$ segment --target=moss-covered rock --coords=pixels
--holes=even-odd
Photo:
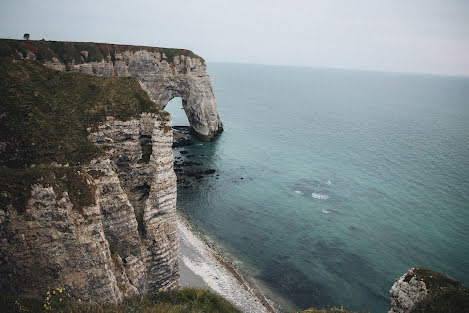
[[[432,271],[428,269],[420,268],[416,268],[413,272],[413,277],[425,283],[427,290],[427,296],[422,301],[418,302],[410,312],[413,313],[465,313],[469,312],[469,288],[463,285],[459,282],[448,277],[446,274]],[[411,277],[406,277],[406,279],[411,279]]]
[[[436,313],[469,312],[469,288],[465,287],[461,283],[450,278],[445,274],[422,268],[412,268],[397,280],[390,290],[391,300],[391,308],[389,313],[421,313],[425,312]]]

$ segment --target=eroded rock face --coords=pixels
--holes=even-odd
[[[200,58],[181,55],[176,55],[170,60],[163,52],[142,50],[134,51],[129,50],[117,53],[100,62],[93,62],[78,64],[64,64],[55,57],[43,64],[49,67],[63,71],[68,70],[103,76],[135,76],[140,80],[142,87],[149,95],[152,100],[163,108],[175,97],[181,97],[184,110],[191,126],[202,140],[211,140],[224,129],[219,117],[216,104],[209,77],[206,72],[206,66]],[[32,55],[25,57],[35,59]],[[81,51],[82,56],[87,51]]]
[[[419,280],[415,277],[414,272],[415,268],[411,268],[407,273],[402,276],[395,282],[390,291],[391,304],[391,308],[388,313],[406,313],[410,312],[415,305],[426,297],[428,293],[427,288],[423,280]]]
[[[85,300],[116,302],[127,296],[165,289],[171,289],[178,285],[179,272],[177,265],[179,246],[176,224],[176,178],[173,168],[171,121],[164,120],[160,115],[143,113],[138,118],[123,122],[109,118],[97,128],[90,131],[89,140],[106,150],[105,154],[83,166],[83,173],[93,190],[94,203],[78,210],[73,205],[67,192],[60,193],[51,186],[36,184],[32,186],[31,194],[24,211],[20,212],[10,205],[0,210],[0,287],[3,293],[13,293],[17,295],[40,296],[49,288],[63,287]]]

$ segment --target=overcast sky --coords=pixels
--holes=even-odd
[[[159,46],[191,49],[209,62],[233,62],[343,68],[443,74],[469,76],[469,0],[290,0],[286,1],[266,0],[165,0],[128,0],[124,1],[84,0],[0,0],[0,38],[21,38],[25,32],[31,33],[31,39],[103,42]]]

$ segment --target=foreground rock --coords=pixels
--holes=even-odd
[[[461,283],[450,278],[444,274],[421,268],[412,268],[395,282],[390,291],[391,303],[391,308],[388,313],[431,313],[454,312],[469,312],[469,288],[465,287]]]

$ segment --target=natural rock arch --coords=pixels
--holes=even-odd
[[[65,64],[55,57],[45,61],[44,65],[60,70],[77,71],[102,76],[134,76],[138,78],[142,87],[156,104],[163,108],[175,97],[182,97],[183,105],[191,127],[202,140],[210,141],[219,133],[223,131],[223,126],[219,117],[210,79],[206,71],[206,66],[203,59],[186,50],[166,49],[147,47],[139,47],[116,45],[106,45],[113,52],[100,61],[88,61],[88,51],[80,51],[84,63],[75,64],[74,62]],[[169,56],[165,54],[167,50],[175,54]],[[102,49],[103,44],[94,44]],[[31,53],[27,58],[36,58]]]
[[[184,109],[190,125],[201,139],[206,140],[212,140],[217,134],[223,130],[222,124],[217,111],[217,107],[211,85],[209,77],[206,72],[206,65],[198,58],[192,58],[182,55],[175,56],[172,63],[158,61],[159,57],[145,51],[138,51],[133,57],[128,66],[128,72],[140,80],[154,102],[164,108],[172,98],[179,97],[182,99],[182,105]]]

